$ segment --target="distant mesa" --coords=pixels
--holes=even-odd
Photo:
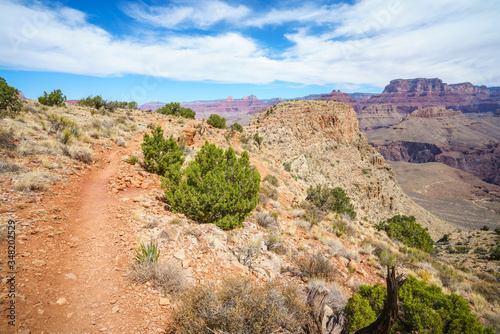
[[[22,100],[26,100],[26,98],[24,94],[20,91],[18,91],[18,97]]]
[[[346,103],[353,107],[355,111],[359,111],[360,107],[357,100],[350,96],[346,93],[344,93],[339,90],[335,91],[334,89],[331,93],[321,95],[321,97],[319,97],[319,100],[325,100],[341,102]]]
[[[488,88],[485,86],[475,86],[470,83],[448,84],[442,82],[442,80],[437,78],[430,79],[424,78],[417,78],[415,79],[399,79],[393,80],[387,85],[382,93],[362,101],[362,105],[366,106],[374,104],[394,104],[399,112],[404,115],[408,114],[415,110],[435,106],[443,105],[450,109],[459,110],[463,112],[493,112],[500,107],[500,89],[497,87]]]

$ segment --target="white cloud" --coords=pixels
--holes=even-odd
[[[195,4],[178,6],[147,6],[143,4],[129,2],[123,8],[124,12],[131,17],[139,21],[166,28],[182,30],[192,28],[206,29],[215,24],[222,21],[235,22],[246,16],[250,11],[247,7],[240,5],[235,7],[218,0],[203,0]]]
[[[388,2],[380,0],[360,0],[353,5],[329,6],[304,5],[280,11],[276,9],[262,15],[255,14],[251,24],[265,30],[268,25],[280,25],[288,32],[285,36],[293,45],[279,52],[279,58],[270,57],[278,50],[269,51],[259,45],[259,41],[245,35],[244,25],[249,25],[250,9],[243,6],[232,6],[220,1],[204,1],[196,8],[188,5],[136,10],[138,20],[147,20],[149,14],[167,27],[193,26],[206,29],[206,35],[191,36],[177,32],[161,38],[138,41],[132,37],[117,38],[98,26],[88,23],[85,13],[62,6],[49,8],[38,4],[30,6],[4,0],[0,4],[0,65],[8,68],[59,72],[103,76],[130,74],[150,75],[180,80],[210,80],[222,82],[263,84],[278,81],[320,85],[337,84],[366,84],[383,88],[393,78],[438,77],[449,83],[469,81],[475,84],[500,85],[500,38],[499,29],[500,5],[496,0],[457,1],[445,0],[438,2],[433,0]],[[234,32],[217,33],[209,30],[210,26],[221,21],[232,22],[241,19],[235,26]],[[314,33],[319,24],[323,33]]]

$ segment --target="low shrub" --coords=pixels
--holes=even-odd
[[[312,278],[316,278],[325,280],[330,281],[334,278],[335,269],[333,265],[329,259],[325,257],[319,252],[296,259],[294,261],[297,266],[299,271],[298,274],[303,277]]]
[[[277,177],[269,174],[264,177],[263,182],[267,182],[268,183],[272,186],[274,187],[278,187],[279,185],[279,181]]]
[[[195,119],[196,112],[189,108],[185,108],[179,105],[181,104],[177,102],[172,102],[168,104],[167,104],[163,107],[156,110],[158,112],[162,114],[169,115],[191,119]]]
[[[423,281],[418,280],[414,277],[410,276],[399,292],[402,316],[394,325],[390,332],[450,334],[472,333],[483,334],[494,334],[491,328],[484,328],[478,320],[472,314],[469,304],[461,296],[454,294],[444,294],[440,287],[429,285]],[[374,286],[360,286],[360,291],[350,298],[346,307],[346,312],[348,316],[348,330],[352,333],[374,321],[381,312],[386,298],[386,288],[378,284]]]
[[[41,191],[46,190],[48,186],[59,180],[59,177],[53,174],[41,171],[32,171],[19,176],[14,184],[14,188],[20,191]]]
[[[313,204],[315,207],[324,212],[331,211],[336,212],[339,214],[345,214],[353,219],[356,217],[356,213],[353,209],[353,205],[351,204],[350,199],[342,188],[338,187],[334,188],[324,188],[319,184],[316,188],[310,187],[307,191],[307,195],[306,200]]]
[[[177,293],[181,291],[186,287],[187,283],[184,273],[178,264],[168,263],[140,262],[142,263],[133,263],[131,266],[131,271],[128,277],[134,281],[142,284],[147,282],[151,282],[156,287],[161,289],[163,293]]]
[[[382,229],[386,231],[391,238],[400,241],[407,246],[416,248],[428,252],[433,252],[433,248],[434,242],[427,231],[427,229],[422,228],[420,224],[416,222],[415,216],[412,216],[397,215],[389,219],[388,219],[381,225]]]
[[[248,152],[244,151],[239,159],[236,155],[235,151],[230,147],[226,150],[206,142],[197,153],[194,159],[182,173],[183,179],[173,180],[167,177],[162,178],[162,185],[165,191],[167,201],[174,212],[181,212],[202,223],[214,223],[219,227],[226,230],[242,225],[243,221],[257,205],[260,185],[260,174],[250,165]]]
[[[496,246],[498,247],[494,248],[490,254],[490,260],[495,260],[500,261],[500,246]]]
[[[207,124],[211,125],[216,128],[223,129],[227,128],[226,123],[226,119],[216,114],[211,114],[209,117],[208,121],[207,119]]]
[[[277,333],[278,331],[299,332],[307,320],[308,310],[306,306],[305,297],[297,288],[269,283],[260,286],[248,279],[233,278],[225,280],[221,285],[213,285],[197,286],[187,290],[181,298],[182,303],[174,316],[174,325],[171,332],[176,333],[204,333],[208,334],[219,333]]]
[[[272,215],[267,212],[264,212],[262,211],[257,214],[256,220],[259,225],[265,228],[267,228],[273,226],[278,225],[277,221]]]
[[[166,177],[173,182],[179,182],[181,177],[180,173],[180,169],[184,161],[183,154],[173,136],[168,139],[164,138],[162,127],[159,126],[151,132],[152,137],[145,133],[143,138],[143,142],[141,145],[144,157],[144,165],[147,170]]]
[[[15,87],[9,86],[4,78],[0,77],[0,116],[9,115],[11,116],[16,114],[22,109],[22,104],[18,96],[19,92]]]
[[[117,137],[112,140],[116,143],[114,144],[116,144],[121,147],[126,147],[127,145],[127,141],[122,137]]]
[[[56,89],[58,90],[53,90],[50,94],[46,94],[48,93],[44,91],[44,95],[39,97],[38,100],[41,104],[48,106],[63,106],[66,99],[66,96],[62,93],[60,89]]]
[[[257,144],[259,148],[260,149],[261,149],[261,145],[263,141],[263,137],[261,137],[257,134],[259,133],[255,133],[253,137],[253,139]]]
[[[230,126],[231,130],[236,131],[242,133],[243,133],[243,128],[240,124],[236,123],[235,123]]]

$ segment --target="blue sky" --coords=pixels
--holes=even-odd
[[[262,99],[277,97],[291,98],[338,89],[347,92],[381,92],[392,78],[437,77],[448,83],[468,82],[500,87],[500,0],[439,0],[277,1],[226,1],[222,0],[146,1],[46,1],[0,0],[0,76],[31,98],[35,98],[52,89],[61,89],[70,100],[98,94],[110,100],[134,100],[140,103],[152,101],[188,101],[225,98],[230,95],[237,99],[252,93]]]

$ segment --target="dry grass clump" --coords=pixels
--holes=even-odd
[[[303,210],[298,209],[294,209],[292,212],[292,216],[293,218],[297,218],[305,216],[306,212]]]
[[[126,147],[127,145],[127,144],[126,140],[122,137],[117,137],[112,140],[116,143],[115,144],[121,147]]]
[[[295,226],[296,226],[303,229],[307,231],[311,230],[311,223],[307,221],[303,220],[296,220],[298,221],[294,221]]]
[[[252,239],[248,240],[244,245],[240,245],[236,254],[235,254],[239,262],[244,265],[251,267],[253,260],[259,256],[261,252],[262,244],[262,238]]]
[[[7,161],[0,161],[0,173],[15,173],[23,171],[23,168],[15,163],[14,163]]]
[[[24,156],[41,155],[59,155],[63,152],[61,148],[61,144],[57,140],[47,139],[38,142],[25,140],[22,141],[17,145],[16,150],[19,154]]]
[[[353,250],[350,250],[342,245],[341,243],[333,239],[329,238],[325,240],[325,244],[329,246],[329,252],[332,256],[339,257],[343,257],[347,259],[351,259],[356,260],[358,259],[358,252]]]
[[[285,254],[289,251],[288,250],[281,236],[277,234],[270,234],[265,242],[268,250],[274,252],[278,254]]]
[[[317,278],[329,281],[333,280],[335,272],[335,268],[329,259],[324,257],[319,251],[313,254],[309,254],[304,257],[300,257],[293,260],[296,265],[299,271],[295,273],[302,277],[313,278]]]
[[[79,146],[74,145],[70,146],[65,146],[64,148],[65,154],[76,160],[80,161],[87,164],[91,164],[93,161],[93,152],[90,148]]]
[[[256,220],[259,225],[265,228],[278,225],[277,221],[276,220],[272,215],[267,212],[262,211],[257,214]]]
[[[42,191],[46,189],[48,185],[50,185],[59,180],[59,177],[53,174],[41,171],[34,171],[20,175],[14,184],[14,188],[20,191],[30,191],[32,190],[37,191]]]
[[[128,277],[132,280],[142,284],[147,282],[151,282],[156,287],[161,289],[165,293],[178,293],[186,288],[187,282],[183,271],[177,264],[169,263],[141,262],[143,263],[133,263],[131,267],[131,271]]]
[[[308,311],[306,306],[305,297],[296,287],[279,285],[270,283],[260,286],[250,280],[238,278],[229,278],[219,285],[210,284],[205,286],[196,286],[186,291],[181,298],[182,304],[174,316],[174,323],[171,333],[202,333],[211,334],[219,332],[230,333],[257,333],[300,332],[302,326],[306,323]]]

